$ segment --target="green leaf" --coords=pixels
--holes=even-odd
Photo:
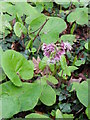
[[[67,66],[67,64],[66,59],[64,55],[62,55],[60,61],[62,69],[65,70]]]
[[[31,64],[25,59],[23,55],[15,51],[11,50],[7,50],[7,51],[3,53],[1,60],[1,64],[3,69],[5,73],[8,77],[13,83],[13,84],[17,86],[21,86],[22,84],[21,80],[19,79],[21,78],[25,80],[28,80],[32,78],[33,76],[33,70],[34,72],[33,68],[33,64],[31,61]]]
[[[88,51],[88,43],[85,43],[85,47]]]
[[[89,39],[87,43],[85,43],[85,48],[88,50],[90,50],[90,41]]]
[[[5,12],[7,12],[13,16],[13,19],[14,17],[15,19],[17,12],[20,17],[24,15],[22,14],[24,14],[31,17],[32,18],[34,16],[36,16],[41,13],[38,13],[36,8],[31,6],[32,5],[28,4],[26,0],[24,0],[21,2],[15,2],[13,3],[14,5],[11,4],[9,0],[9,2],[1,2],[0,5],[0,11]],[[13,0],[13,1],[14,1],[15,0]],[[11,2],[12,2],[12,1],[11,0]],[[24,1],[25,2],[23,2],[23,1]]]
[[[20,37],[22,33],[27,34],[27,30],[25,26],[19,22],[16,22],[14,26],[14,31],[16,35],[16,36]]]
[[[41,41],[48,44],[54,42],[55,43],[59,38],[59,34],[65,30],[67,26],[66,25],[65,21],[63,19],[56,17],[49,17],[49,19],[43,28],[40,35],[41,39]]]
[[[64,34],[66,35],[62,35],[60,39],[60,41],[63,40],[63,42],[68,42],[66,41],[70,42],[71,46],[72,45],[75,39],[75,35],[69,34]]]
[[[47,85],[46,84],[43,88],[43,90],[40,97],[41,102],[46,105],[49,106],[53,105],[56,101],[56,96],[55,92],[52,88],[51,86]]]
[[[26,47],[27,51],[30,47],[31,49],[33,45],[33,40],[29,40],[29,41]]]
[[[62,118],[60,119],[66,118],[71,119],[69,118],[74,118],[73,115],[74,114],[62,114],[62,113],[58,108],[56,112],[56,117],[54,118]]]
[[[82,66],[80,65],[85,64],[85,60],[77,60],[75,63],[76,66]]]
[[[45,66],[46,68],[48,58],[47,57],[43,57],[43,58],[39,63],[39,69],[44,70]]]
[[[75,70],[79,69],[78,68],[74,66],[68,66],[69,71],[72,72]]]
[[[66,74],[63,69],[63,71],[61,70],[58,74],[59,76],[63,77],[63,79],[67,80]],[[64,73],[63,72],[64,72]]]
[[[0,103],[2,103],[2,114],[0,113],[0,117],[2,115],[2,117],[0,118],[10,118],[15,114],[22,111],[25,111],[33,109],[36,105],[41,94],[42,90],[42,86],[35,83],[23,83],[22,87],[18,87],[14,86],[10,81],[5,83],[1,85],[0,84],[0,89],[3,89],[0,92]]]
[[[88,81],[84,81],[81,83],[73,83],[72,90],[75,89],[76,91],[77,96],[80,102],[86,107],[88,106]]]
[[[66,96],[60,93],[59,97],[59,101],[66,100]]]
[[[30,23],[30,20],[29,23],[31,28],[31,32],[33,32],[39,29],[45,21],[47,18],[45,15],[41,15],[36,18]],[[28,19],[29,19],[29,18],[28,17]]]
[[[0,59],[1,57],[1,56],[3,53],[2,47],[0,45]]]
[[[24,118],[46,118],[50,119],[50,118],[44,115],[36,113],[32,113],[28,115]]]
[[[62,112],[58,109],[56,111],[56,118],[63,118],[63,116]]]
[[[88,8],[84,8],[86,7],[82,8],[76,8],[75,11],[72,12],[68,15],[67,20],[68,22],[72,22],[76,21],[77,24],[84,25],[84,24],[88,25]]]
[[[18,13],[16,15],[16,21],[21,23],[22,24],[23,24],[22,20]]]
[[[36,48],[33,47],[31,50],[32,53],[36,52]]]
[[[85,112],[86,112],[86,114],[90,120],[90,105],[88,105],[88,106]]]
[[[9,4],[11,3],[6,2],[2,1],[4,2],[0,2],[0,12],[7,12],[8,10],[8,13],[12,13],[9,11],[11,10],[13,5]]]
[[[45,76],[41,78],[41,80],[47,82],[48,81],[54,84],[57,84],[58,82],[58,81],[54,76],[48,75],[49,76]]]
[[[60,104],[60,108],[62,111],[63,112],[70,113],[71,111],[71,107],[70,109],[71,104],[67,103],[62,103],[64,104]]]
[[[4,32],[6,32],[6,28],[10,29],[8,30],[7,31],[10,32],[8,31],[13,29],[12,28],[9,22],[6,18],[4,14],[0,14],[0,24],[1,22],[0,27],[0,31],[1,33],[0,34],[3,33],[1,34],[5,33],[6,36],[6,33]]]
[[[74,118],[73,114],[63,114],[63,118],[69,118],[67,119],[73,118]],[[72,120],[73,120],[74,119],[72,119]]]
[[[44,6],[43,3],[38,2],[37,1],[36,6],[37,11],[42,12],[44,10]]]
[[[6,77],[6,76],[3,70],[2,69],[1,64],[0,66],[0,81],[4,80]]]
[[[1,60],[3,53],[2,47],[0,45],[0,81],[4,80],[6,77],[6,76],[1,66]]]
[[[59,38],[59,33],[60,33],[65,30],[66,26],[66,24],[63,19],[56,17],[49,17],[49,19],[45,25],[44,26],[41,32],[40,33],[40,37],[42,42],[49,44],[49,43],[56,42]],[[33,32],[39,29],[45,22],[48,17],[47,17],[43,15],[41,15],[41,16],[32,21],[30,25],[31,27],[31,32]]]
[[[53,72],[55,69],[55,65],[51,63],[49,65],[51,71]]]

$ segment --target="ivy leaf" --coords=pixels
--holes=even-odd
[[[60,94],[59,97],[59,101],[65,100],[66,98],[66,96],[62,94]]]
[[[46,118],[50,119],[50,118],[44,115],[43,115],[36,113],[32,113],[28,115],[24,118]]]
[[[22,81],[21,83],[20,77],[25,80],[28,80],[32,78],[33,76],[33,71],[34,67],[33,62],[28,63],[30,62],[26,60],[23,55],[15,51],[11,50],[7,50],[7,51],[3,53],[1,60],[1,64],[3,69],[5,73],[11,81],[11,83],[12,81],[14,85],[18,86],[22,86]]]
[[[1,114],[3,119],[4,118],[10,118],[15,114],[22,111],[25,111],[33,109],[36,105],[41,94],[42,90],[42,86],[38,84],[34,83],[23,83],[22,87],[18,87],[14,86],[10,81],[8,82],[7,82],[3,84],[0,85],[0,89],[3,89],[0,92],[0,103],[2,103],[2,110],[1,112],[0,110],[0,116]],[[2,112],[2,114],[1,113]]]
[[[56,101],[56,96],[55,92],[52,87],[48,85],[44,85],[44,87],[40,97],[41,102],[46,105],[49,106],[53,105]]]
[[[16,22],[14,26],[14,31],[16,35],[16,36],[20,37],[22,33],[27,34],[27,30],[25,26],[21,23],[20,22]]]
[[[60,103],[60,108],[62,111],[63,112],[70,113],[71,111],[71,107],[70,109],[71,104],[65,103],[61,104]]]

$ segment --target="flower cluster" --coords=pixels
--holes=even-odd
[[[54,63],[59,62],[61,58],[61,56],[65,54],[67,50],[68,51],[69,51],[73,48],[71,46],[68,42],[64,42],[62,41],[60,45],[59,43],[59,46],[56,45],[52,43],[48,45],[44,43],[43,44],[42,49],[44,52],[44,56],[47,56],[49,58],[49,62]]]

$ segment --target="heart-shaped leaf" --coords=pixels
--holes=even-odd
[[[68,15],[67,20],[68,22],[72,22],[76,21],[77,24],[84,25],[84,24],[88,25],[88,8],[76,8],[75,11],[72,12]]]
[[[22,84],[21,80],[19,79],[21,78],[25,80],[28,80],[32,78],[33,77],[33,73],[34,67],[33,69],[33,64],[32,60],[29,64],[29,61],[26,60],[23,55],[13,50],[8,50],[4,52],[1,59],[1,64],[3,69],[5,73],[8,77],[14,84],[14,85],[19,86],[23,85]]]
[[[56,96],[55,92],[52,87],[48,85],[44,85],[43,88],[43,90],[41,94],[40,99],[42,103],[48,106],[50,106],[54,104],[56,100]]]
[[[60,18],[56,17],[49,17],[49,19],[46,24],[42,30],[40,35],[41,37],[41,41],[48,44],[54,42],[55,43],[58,39],[59,37],[59,33],[63,32],[66,28],[66,24],[64,20]]]
[[[30,25],[31,27],[31,32],[38,30],[45,22],[47,18],[49,18],[49,19],[44,26],[41,32],[40,33],[41,41],[48,44],[54,42],[56,42],[59,38],[59,33],[63,32],[66,28],[67,27],[65,21],[62,19],[57,17],[47,17],[42,15],[42,16],[39,17],[32,21]]]
[[[73,83],[72,91],[74,88],[76,91],[77,96],[80,101],[83,105],[87,107],[88,105],[88,81],[84,81],[81,83],[76,83],[78,82]]]
[[[1,112],[0,110],[0,117],[3,118],[10,118],[15,114],[19,112],[33,109],[37,103],[42,91],[42,86],[38,84],[34,83],[23,83],[22,87],[18,87],[14,86],[10,81],[5,83],[0,85],[0,103],[2,103],[2,110]],[[2,114],[1,113],[2,112]]]

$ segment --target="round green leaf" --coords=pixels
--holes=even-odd
[[[9,118],[13,115],[19,112],[19,109],[20,105],[18,100],[17,102],[17,98],[13,98],[12,96],[8,96],[8,94],[4,94],[0,96],[0,101],[2,104],[2,116],[0,117],[5,118]]]
[[[40,35],[41,39],[41,41],[48,44],[54,42],[55,43],[59,38],[59,33],[63,32],[66,28],[67,27],[65,21],[63,19],[56,17],[49,17],[49,19],[43,28]]]
[[[45,22],[46,19],[48,18],[45,15],[41,15],[36,18],[32,22],[28,20],[29,18],[26,19],[27,21],[29,21],[28,24],[30,24],[30,27],[31,27],[31,33],[37,30],[41,27],[44,22]],[[31,21],[32,19],[30,19]],[[30,22],[31,22],[31,23]]]
[[[21,78],[25,80],[28,80],[32,78],[33,76],[33,64],[32,66],[33,63],[26,60],[23,55],[13,50],[7,50],[7,51],[3,53],[1,60],[1,64],[3,69],[5,73],[14,84],[14,85],[19,86],[23,85],[22,84],[21,80],[19,79]]]
[[[25,26],[19,22],[16,22],[14,26],[14,31],[17,36],[20,37],[22,33],[27,34],[27,30]]]
[[[79,84],[80,83],[76,83],[78,82],[73,83],[73,85],[72,89],[75,89],[76,91],[77,96],[79,100],[83,105],[87,107],[88,105],[88,81],[83,81],[83,82]]]
[[[88,25],[88,8],[76,8],[75,11],[72,12],[68,15],[67,20],[68,22],[72,22],[76,21],[77,24],[84,25],[84,24]]]
[[[50,106],[54,104],[56,100],[56,96],[55,92],[52,88],[51,86],[47,85],[45,85],[41,94],[40,99],[42,103],[48,106]]]
[[[34,83],[23,83],[22,87],[18,87],[14,86],[10,81],[8,82],[7,82],[3,84],[0,85],[0,101],[2,104],[2,118],[10,118],[15,114],[22,111],[25,111],[33,109],[36,105],[41,94],[42,90],[42,86],[38,84]],[[0,115],[1,117],[1,112]]]

